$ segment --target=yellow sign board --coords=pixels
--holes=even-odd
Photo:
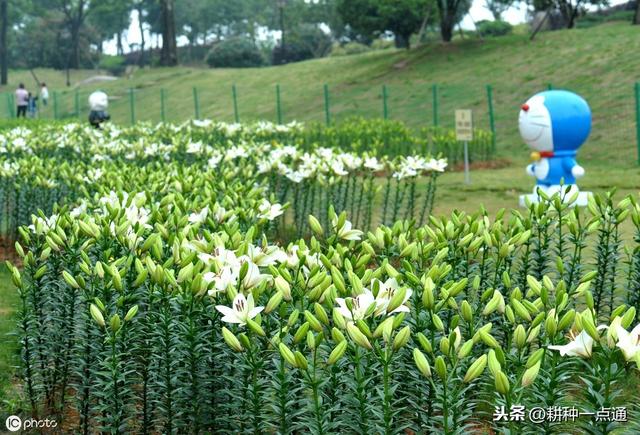
[[[455,110],[455,125],[456,139],[459,141],[471,141],[473,138],[473,131],[472,110]]]

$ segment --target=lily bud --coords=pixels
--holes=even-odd
[[[525,387],[530,386],[535,380],[539,372],[539,371],[541,364],[540,362],[536,363],[536,364],[525,371],[522,378],[522,386]]]
[[[62,273],[64,279],[67,284],[73,288],[76,289],[80,288],[79,284],[77,282],[73,276],[68,272],[65,269]]]
[[[347,348],[348,342],[345,340],[341,341],[340,341],[330,354],[328,359],[327,362],[328,365],[331,365],[337,362],[344,354]]]
[[[440,377],[442,380],[446,380],[447,372],[446,368],[446,364],[443,357],[442,356],[438,356],[435,361],[435,368],[436,372]]]
[[[413,355],[414,361],[417,367],[421,374],[427,378],[430,378],[432,375],[429,363],[425,356],[418,348],[414,348]]]
[[[487,363],[487,355],[483,353],[483,355],[476,359],[471,365],[467,371],[463,381],[467,383],[471,382],[483,373],[486,367]]]
[[[460,311],[463,319],[468,323],[471,323],[473,320],[473,312],[471,307],[469,303],[465,300],[463,300],[460,307]]]
[[[501,371],[501,365],[497,358],[495,351],[492,348],[488,353],[488,366],[491,373],[495,376],[497,372]]]
[[[470,354],[474,344],[472,339],[469,339],[461,346],[459,350],[457,355],[459,359],[463,359],[467,357]]]
[[[266,336],[266,334],[262,327],[255,321],[251,319],[247,319],[246,322],[249,329],[260,336]]]
[[[100,310],[95,304],[91,304],[90,307],[90,313],[95,322],[100,326],[103,327],[105,326],[105,321],[101,311]]]
[[[429,340],[425,337],[423,333],[420,332],[416,335],[418,342],[424,351],[428,353],[432,353],[432,346]]]
[[[313,216],[314,215],[309,215],[308,219],[309,225],[312,231],[315,235],[319,237],[323,235],[323,230],[322,226],[318,220],[318,219]]]
[[[408,343],[410,336],[411,331],[409,326],[406,326],[398,332],[394,338],[393,347],[394,350],[397,350],[403,347]]]
[[[328,326],[329,324],[329,319],[327,314],[324,308],[321,304],[317,303],[314,304],[314,309],[315,315],[318,320],[324,324]]]
[[[495,375],[495,387],[498,392],[502,394],[506,394],[509,392],[510,388],[509,382],[507,377],[502,371],[498,371]]]
[[[298,362],[297,364],[296,358],[294,354],[284,343],[280,343],[279,346],[279,350],[281,355],[285,360],[287,362],[294,367],[298,367]]]
[[[352,340],[357,344],[362,347],[371,351],[372,347],[367,337],[352,323],[350,321],[347,325],[347,331]]]
[[[224,341],[226,342],[229,347],[237,352],[241,352],[244,350],[240,342],[236,336],[229,330],[225,327],[222,328],[222,333]]]
[[[121,326],[121,322],[120,318],[118,314],[116,314],[111,317],[110,322],[110,326],[111,330],[115,333],[119,330]]]
[[[134,305],[129,309],[124,318],[124,321],[130,321],[137,313],[139,309],[138,305]]]
[[[396,309],[401,306],[404,301],[406,293],[406,288],[399,288],[394,294],[389,303],[387,307],[387,313],[391,313],[392,312]]]
[[[323,330],[323,326],[321,322],[309,311],[305,309],[304,315],[306,320],[309,324],[312,329],[317,332],[321,332]]]
[[[523,325],[519,324],[516,328],[514,332],[513,340],[515,344],[518,349],[522,349],[526,343],[526,332]]]

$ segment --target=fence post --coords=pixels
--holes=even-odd
[[[492,145],[493,151],[495,151],[496,145],[496,134],[495,123],[493,103],[493,94],[491,85],[486,85],[487,95],[488,107],[489,115],[490,129],[492,133]]]
[[[280,88],[279,84],[276,84],[276,102],[277,120],[278,124],[282,124],[281,100],[280,95]]]
[[[547,90],[553,90],[553,86],[552,83],[548,83],[547,86]]]
[[[640,166],[640,82],[635,82],[635,90],[636,112],[636,128],[637,138],[638,158],[638,163]]]
[[[432,85],[432,97],[433,119],[433,125],[437,127],[438,125],[438,89],[437,84],[433,84],[435,85]]]
[[[165,122],[165,90],[166,89],[162,88],[160,90],[160,100],[161,118],[162,122]]]
[[[330,125],[330,121],[331,121],[330,117],[329,96],[329,89],[327,84],[324,84],[324,101],[325,115],[326,125]]]
[[[236,85],[234,84],[233,83],[232,87],[233,105],[235,122],[238,123],[239,121],[239,117],[237,101],[237,96]]]
[[[129,92],[130,112],[130,120],[131,124],[135,124],[135,107],[134,94],[134,90],[133,88],[129,88]]]
[[[197,89],[196,87],[193,87],[193,91],[194,105],[195,115],[196,119],[200,119],[200,115],[199,104]]]
[[[57,91],[54,91],[53,94],[53,103],[54,119],[58,119],[58,95]]]
[[[11,117],[15,118],[17,114],[16,113],[16,104],[14,95],[11,93],[9,93],[10,109],[10,117]]]
[[[383,84],[382,89],[383,109],[383,117],[385,120],[388,119],[388,114],[387,95],[387,89],[386,85]]]
[[[79,92],[76,88],[74,96],[74,106],[76,117],[80,118],[80,111],[79,96]]]

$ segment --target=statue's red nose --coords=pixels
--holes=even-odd
[[[529,109],[529,105],[525,103],[525,105],[524,103],[521,107],[523,111],[527,112]]]

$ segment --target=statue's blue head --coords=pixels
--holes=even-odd
[[[574,152],[586,141],[591,129],[591,111],[586,101],[577,94],[563,90],[551,90],[538,93],[532,97],[522,106],[519,116],[519,127],[522,138],[532,149],[542,152],[554,152],[563,151]]]

